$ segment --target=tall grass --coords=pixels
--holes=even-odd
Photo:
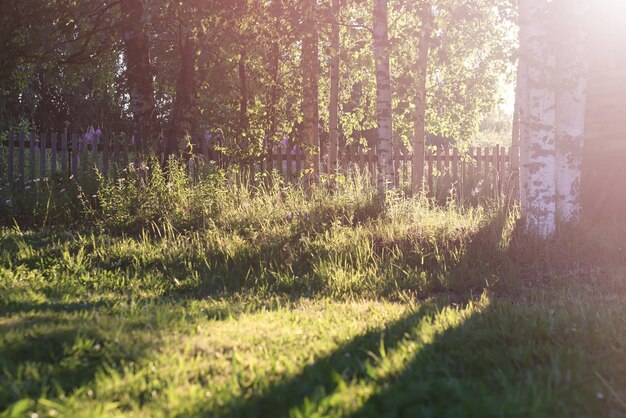
[[[439,206],[425,199],[407,198],[391,193],[382,200],[365,176],[357,174],[343,179],[332,193],[324,186],[307,189],[287,185],[277,176],[255,188],[236,180],[235,175],[227,173],[208,173],[192,181],[183,165],[172,161],[166,173],[155,163],[141,170],[127,170],[123,177],[112,180],[101,177],[97,192],[87,198],[78,187],[74,192],[76,205],[49,205],[47,209],[66,214],[46,217],[60,225],[75,214],[80,221],[67,222],[51,241],[38,242],[41,232],[28,232],[42,215],[39,211],[32,224],[20,225],[25,216],[12,219],[22,230],[5,231],[3,240],[6,247],[32,248],[28,251],[4,252],[5,263],[20,262],[23,253],[37,253],[39,258],[60,257],[75,270],[74,277],[88,274],[95,269],[104,272],[94,287],[101,290],[120,290],[120,281],[154,295],[176,292],[203,294],[240,291],[343,297],[397,297],[462,286],[483,286],[492,265],[501,264],[514,215],[497,202],[479,207]],[[77,232],[68,236],[67,227]]]

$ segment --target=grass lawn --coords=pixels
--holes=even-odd
[[[0,238],[0,408],[6,416],[84,416],[339,417],[496,416],[545,417],[626,416],[626,249],[626,227],[564,229],[559,238],[542,244],[515,234],[514,216],[496,206],[468,210],[430,207],[422,202],[400,200],[377,213],[361,193],[328,198],[276,192],[258,196],[236,195],[223,199],[202,227],[183,228],[170,221],[125,236],[104,221],[76,231],[47,229],[3,229]]]

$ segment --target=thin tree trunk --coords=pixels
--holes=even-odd
[[[319,130],[318,123],[319,119],[318,86],[319,61],[318,56],[318,34],[316,22],[316,0],[304,0],[304,18],[303,29],[302,52],[303,96],[303,133],[308,149],[306,155],[306,168],[309,173],[308,183],[312,183],[317,181],[319,177],[320,155]]]
[[[276,41],[271,44],[270,61],[270,75],[272,84],[270,90],[270,96],[268,114],[268,121],[267,125],[269,130],[269,137],[273,137],[277,131],[277,111],[279,96],[279,76],[280,54],[280,48],[279,43]]]
[[[393,186],[394,179],[392,155],[392,118],[391,105],[392,95],[390,79],[390,69],[387,12],[387,0],[374,0],[374,22],[373,26],[374,48],[374,54],[376,66],[377,100],[378,142],[377,146],[378,156],[378,189],[383,193]]]
[[[515,174],[519,168],[519,164],[520,128],[520,113],[521,99],[520,88],[522,68],[521,60],[519,59],[517,69],[517,78],[515,90],[515,98],[512,123],[511,162],[511,169]]]
[[[416,110],[414,124],[414,131],[412,171],[412,191],[414,195],[423,190],[424,182],[425,148],[426,138],[425,126],[426,104],[426,83],[431,39],[434,23],[431,4],[428,1],[423,7],[420,14],[422,26],[419,40],[416,70],[417,75]]]
[[[528,112],[529,108],[528,71],[526,59],[522,59],[520,55],[518,64],[516,102],[516,111],[519,126],[517,130],[518,137],[517,144],[519,150],[518,173],[518,187],[520,191],[520,204],[522,216],[527,213],[528,209],[527,193],[524,192],[524,185],[528,178],[527,168],[529,160],[530,150],[528,142]]]
[[[130,97],[130,105],[133,116],[133,132],[135,143],[140,155],[144,154],[149,147],[154,149],[155,141],[154,135],[156,130],[155,99],[151,65],[150,61],[149,44],[144,23],[145,17],[143,0],[121,0],[121,7],[125,20],[123,36],[125,48],[127,86]]]
[[[546,14],[547,3],[543,0],[521,0],[519,4],[521,29],[520,43],[521,59],[525,60],[528,76],[525,88],[529,97],[524,103],[522,123],[526,137],[522,139],[524,151],[528,153],[524,161],[523,175],[521,179],[521,193],[527,204],[523,214],[528,231],[543,237],[552,236],[556,229],[556,196],[555,137],[554,128],[556,120],[554,90],[549,87],[550,74],[555,61],[547,42],[548,32],[548,24]]]
[[[338,149],[339,127],[338,115],[339,107],[340,69],[340,29],[338,21],[341,11],[340,0],[332,0],[332,14],[335,20],[332,25],[331,34],[330,90],[329,111],[329,152],[328,156],[329,166],[328,168],[329,174],[334,179],[337,173],[338,167]]]
[[[196,128],[197,110],[197,76],[195,68],[196,60],[197,41],[192,33],[188,33],[182,46],[180,61],[181,65],[176,87],[176,94],[169,127],[167,139],[166,156],[177,155],[184,149],[187,157],[189,157],[188,143]]]
[[[557,90],[556,103],[556,166],[557,214],[560,220],[567,221],[574,221],[579,220],[581,213],[581,199],[580,192],[582,159],[583,153],[583,139],[585,128],[587,73],[588,66],[585,34],[577,27],[570,35],[562,38],[562,42],[558,45],[557,66],[557,72],[560,83]],[[570,17],[569,21],[575,21],[576,15],[584,16],[588,10],[586,0],[569,0],[561,3],[565,15]]]
[[[249,100],[248,93],[247,74],[246,67],[246,53],[245,48],[242,48],[238,65],[238,71],[240,87],[240,122],[241,128],[245,131],[247,131],[249,127],[248,116],[248,104]]]

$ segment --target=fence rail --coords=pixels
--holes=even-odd
[[[110,136],[90,137],[79,134],[21,133],[8,133],[8,139],[0,142],[0,177],[5,189],[21,190],[30,182],[46,178],[54,178],[59,181],[73,181],[82,182],[94,178],[95,169],[107,176],[115,176],[121,170],[138,161],[133,145]],[[451,196],[462,199],[474,196],[494,196],[505,193],[515,186],[517,173],[515,149],[496,146],[471,148],[464,152],[454,149],[439,149],[426,154],[424,168],[424,187],[430,196],[442,199]],[[197,173],[200,169],[238,165],[251,183],[262,181],[258,176],[265,173],[276,172],[288,182],[298,182],[306,169],[306,154],[299,146],[289,150],[283,145],[276,145],[259,157],[249,159],[245,162],[232,163],[222,151],[219,143],[205,139],[194,144],[195,153],[190,160],[190,172]],[[351,146],[340,155],[339,173],[358,172],[365,173],[375,182],[377,174],[376,165],[377,159],[376,149],[364,150]],[[394,148],[393,161],[396,185],[406,189],[410,188],[412,163],[410,154]],[[323,157],[320,172],[323,176],[328,174],[328,165]]]

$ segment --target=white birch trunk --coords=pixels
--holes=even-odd
[[[581,182],[581,171],[585,125],[587,73],[588,66],[585,34],[577,27],[563,34],[562,41],[558,43],[557,66],[557,72],[559,79],[556,100],[556,163],[557,215],[560,221],[576,221],[580,219],[581,211],[580,186]],[[585,15],[587,8],[586,0],[568,0],[564,10],[569,10],[567,18],[572,21],[580,21],[581,17]]]
[[[418,42],[418,53],[416,67],[416,92],[414,128],[413,152],[412,167],[412,189],[413,195],[423,191],[424,183],[425,151],[426,135],[425,127],[426,105],[426,82],[428,71],[429,56],[432,33],[433,32],[434,20],[431,2],[426,2],[422,7],[420,11],[420,17],[422,26]]]
[[[341,10],[340,0],[332,0],[331,6],[334,17],[337,21],[333,22],[331,29],[331,51],[330,74],[330,88],[329,111],[329,134],[328,173],[333,183],[335,180],[338,168],[338,149],[339,127],[338,117],[339,105],[340,73],[340,31],[339,22]]]
[[[551,76],[554,63],[548,38],[548,25],[546,12],[547,2],[543,0],[519,0],[521,32],[520,43],[521,59],[525,61],[528,76],[526,80],[528,99],[524,101],[522,124],[522,131],[525,136],[521,140],[525,155],[522,164],[521,188],[522,200],[526,202],[522,215],[526,223],[527,230],[545,238],[553,235],[556,229],[556,193],[555,132],[554,128],[556,120],[554,90],[551,85]]]
[[[388,45],[387,0],[374,0],[374,21],[373,26],[374,48],[374,53],[376,65],[377,97],[378,146],[378,186],[380,191],[383,192],[393,186],[394,177],[393,172],[392,149],[392,114],[391,110],[392,104],[392,96],[390,78],[390,63]]]
[[[518,178],[520,194],[520,206],[523,217],[527,213],[528,209],[527,193],[524,192],[526,183],[528,180],[527,168],[529,159],[530,151],[528,144],[528,111],[529,107],[528,74],[526,60],[520,57],[518,67],[517,94],[518,98],[517,109],[519,122],[517,144],[519,149],[518,174]],[[523,36],[521,29],[519,37]]]

